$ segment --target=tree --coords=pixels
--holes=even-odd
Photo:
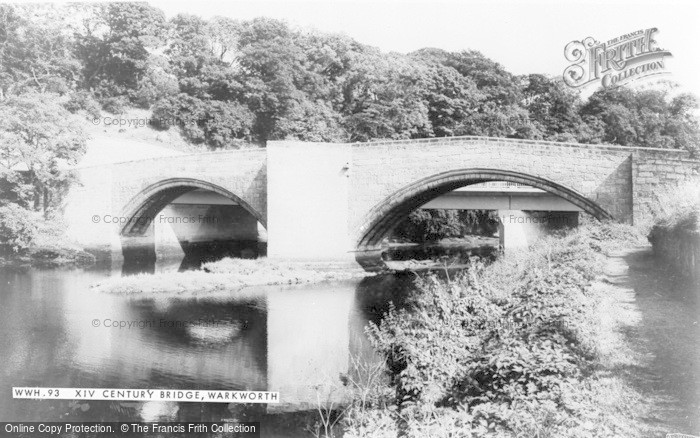
[[[582,131],[585,130],[584,123],[578,112],[581,106],[581,102],[578,95],[564,84],[561,79],[553,79],[537,74],[532,74],[525,77],[525,86],[523,90],[524,100],[524,106],[527,110],[531,122],[536,124],[544,139],[558,141],[575,141],[582,136]]]
[[[238,39],[237,78],[243,89],[243,100],[255,115],[253,130],[254,136],[260,143],[265,144],[267,140],[288,138],[313,139],[328,141],[342,138],[344,134],[328,98],[327,79],[317,68],[313,61],[316,51],[310,51],[311,55],[307,55],[306,51],[309,41],[290,29],[284,22],[268,19],[256,19],[242,24]],[[310,131],[302,132],[297,126],[302,123]]]
[[[206,65],[213,61],[213,57],[210,51],[210,45],[206,34],[208,23],[202,18],[186,14],[179,14],[169,21],[169,31],[167,47],[165,51],[175,75],[178,79],[181,91],[196,97],[208,97],[208,84],[201,78],[201,74]]]
[[[63,26],[64,18],[57,10],[51,19],[41,14],[30,15],[30,9],[11,5],[0,4],[0,100],[7,96],[29,91],[64,93],[74,88],[79,80],[80,64],[72,53],[74,41],[72,37]]]
[[[331,142],[341,142],[347,139],[345,130],[343,128],[341,115],[333,110],[331,106],[324,102],[314,102],[309,99],[302,99],[292,102],[284,116],[276,122],[275,133],[276,138],[292,139],[304,141]]]
[[[345,99],[344,106],[345,124],[352,141],[366,141],[377,138],[404,139],[426,136],[432,136],[427,104],[422,98],[420,71],[405,57],[392,54],[383,57],[378,51],[365,53],[351,69],[344,84],[343,94]]]
[[[680,94],[672,98],[667,90],[635,90],[625,87],[604,88],[595,92],[581,108],[580,113],[589,125],[597,125],[600,130],[600,141],[623,145],[662,148],[685,149],[694,154],[698,154],[698,142],[700,138],[700,131],[697,117],[693,114],[698,105],[696,98],[688,94]]]
[[[478,51],[463,51],[459,52],[449,53],[445,56],[444,64],[453,68],[463,76],[471,78],[475,83],[478,89],[486,95],[486,101],[492,102],[501,107],[517,105],[521,102],[522,96],[517,78],[513,75],[505,70],[501,65],[486,57]]]
[[[259,141],[264,144],[268,140],[282,137],[276,134],[278,120],[283,118],[292,110],[296,103],[304,100],[304,93],[296,86],[304,73],[301,67],[304,55],[300,48],[292,43],[292,32],[285,23],[276,20],[260,18],[244,24],[239,40],[240,50],[239,64],[240,68],[239,79],[244,88],[244,98],[250,109],[255,115],[254,132]]]
[[[194,144],[205,144],[214,149],[235,146],[244,141],[250,141],[253,121],[253,115],[245,106],[235,102],[229,102],[214,100],[204,100],[184,93],[170,98],[161,100],[153,107],[153,119],[156,126],[162,129],[167,129],[173,121],[179,126],[184,137]]]
[[[242,29],[242,23],[236,20],[226,17],[215,17],[208,23],[207,32],[211,53],[219,62],[230,67],[234,65],[237,61],[237,54],[239,43],[239,36]]]
[[[170,33],[165,53],[178,83],[180,92],[204,101],[209,100],[243,103],[243,88],[236,76],[237,69],[232,66],[237,48],[231,45],[237,40],[237,35],[227,33],[236,31],[235,23],[226,19],[217,19],[216,26],[196,16],[181,14],[173,18],[169,24]]]
[[[688,93],[683,93],[676,96],[672,99],[668,108],[670,115],[664,127],[664,132],[673,139],[677,148],[689,150],[696,157],[700,156],[700,127],[698,119],[695,115],[699,106],[697,97]]]
[[[98,4],[92,7],[92,15],[84,20],[82,32],[77,35],[76,53],[83,66],[83,86],[91,90],[100,99],[117,96],[125,96],[132,98],[148,68],[149,50],[161,46],[165,32],[165,20],[163,12],[144,3],[125,2],[119,3]]]
[[[485,95],[477,89],[476,85],[471,78],[463,76],[453,68],[438,62],[440,58],[434,49],[425,49],[409,55],[415,60],[425,66],[422,71],[421,86],[423,97],[428,109],[428,116],[431,126],[432,134],[438,137],[470,134],[469,127],[470,120],[478,110]]]
[[[3,184],[15,188],[9,196],[15,196],[18,202],[43,213],[46,218],[59,205],[61,196],[72,178],[72,172],[67,168],[77,163],[84,153],[86,146],[86,137],[75,118],[59,104],[57,96],[49,94],[28,93],[24,95],[11,97],[0,103],[0,176],[3,180]]]
[[[412,54],[413,58],[423,59],[427,62],[441,65],[455,71],[464,78],[474,84],[479,94],[474,96],[480,102],[462,121],[456,131],[456,135],[473,135],[526,138],[540,138],[541,134],[535,125],[531,123],[527,111],[522,105],[523,98],[520,81],[513,75],[505,70],[497,63],[487,58],[479,52],[475,51],[447,52],[439,49],[422,49]]]
[[[639,122],[636,112],[636,98],[632,89],[624,87],[600,89],[590,96],[588,100],[581,110],[582,116],[589,116],[591,120],[598,119],[602,122],[604,129],[602,140],[604,142],[625,145],[636,145],[637,133]]]
[[[481,235],[492,236],[498,228],[497,212],[488,210],[462,210],[440,209],[416,209],[407,216],[395,229],[392,233],[393,238],[419,243],[435,241],[451,237],[462,237],[466,235]]]
[[[366,47],[343,35],[328,35],[317,33],[308,33],[294,32],[292,36],[294,45],[299,48],[304,55],[300,60],[299,68],[302,73],[295,82],[296,88],[303,93],[300,99],[292,103],[286,115],[279,120],[276,135],[282,138],[291,138],[312,141],[345,141],[350,137],[345,125],[345,102],[344,86],[354,67],[367,51]]]
[[[37,221],[33,213],[14,203],[0,204],[0,254],[17,253],[21,254],[27,251],[37,235]]]

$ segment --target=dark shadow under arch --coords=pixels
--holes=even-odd
[[[461,187],[474,184],[491,181],[506,181],[528,185],[552,193],[565,199],[600,220],[613,218],[611,214],[591,200],[579,193],[559,184],[543,178],[517,172],[494,169],[477,168],[454,170],[434,175],[417,181],[399,190],[386,198],[382,202],[371,209],[364,219],[357,233],[356,240],[358,255],[358,261],[363,258],[362,252],[376,252],[381,246],[382,240],[410,213],[432,199]]]
[[[120,230],[120,236],[128,237],[142,236],[146,232],[156,215],[179,196],[196,189],[204,189],[221,195],[228,198],[237,203],[251,214],[265,227],[267,226],[264,217],[238,196],[220,186],[200,180],[187,178],[173,178],[160,181],[146,188],[133,198],[129,202],[124,208],[121,217],[127,218]]]

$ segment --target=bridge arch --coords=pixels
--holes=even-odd
[[[547,179],[522,173],[504,170],[483,168],[453,170],[433,175],[419,180],[404,187],[387,197],[381,202],[373,207],[365,216],[359,229],[356,234],[356,245],[358,253],[358,258],[362,258],[362,252],[374,252],[380,248],[382,240],[410,213],[432,199],[461,187],[474,184],[491,181],[505,181],[528,185],[545,191],[561,197],[575,205],[599,220],[614,218],[611,214],[595,202],[581,194],[571,189]]]
[[[201,180],[189,178],[173,178],[160,181],[145,188],[129,201],[122,211],[121,217],[126,218],[118,233],[123,237],[134,236],[140,236],[145,233],[154,217],[169,204],[181,195],[197,189],[204,189],[221,195],[237,203],[254,217],[265,227],[267,226],[264,216],[253,208],[240,197],[226,189],[214,184]]]

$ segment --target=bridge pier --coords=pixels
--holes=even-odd
[[[227,256],[245,258],[254,258],[265,254],[265,245],[260,243],[257,219],[244,208],[230,200],[206,193],[197,192],[178,198],[158,212],[152,213],[143,218],[143,225],[120,237],[121,255],[123,259],[123,272],[134,273],[154,272],[156,260],[166,260],[183,259],[183,263],[188,266],[206,260]]]
[[[499,243],[501,247],[505,249],[510,248],[527,247],[550,232],[555,230],[559,230],[574,227],[578,225],[579,212],[575,211],[534,211],[512,210],[498,210],[499,224]]]
[[[369,272],[379,272],[388,268],[384,263],[382,256],[383,252],[383,248],[380,247],[376,248],[370,248],[358,249],[355,254],[355,261],[362,266],[362,268]]]
[[[286,141],[268,142],[267,151],[268,156],[267,197],[268,252],[269,258],[321,261],[352,261],[353,254],[349,230],[349,200],[351,173],[351,144],[328,144]]]
[[[155,226],[152,221],[147,227],[143,234],[138,236],[121,236],[121,244],[123,261],[122,271],[126,273],[154,273],[157,256],[156,251]]]
[[[156,244],[158,257],[166,257],[170,255],[188,255],[193,252],[201,251],[216,245],[220,251],[237,257],[248,258],[253,258],[259,255],[258,240],[258,223],[255,217],[239,205],[203,204],[190,204],[174,202],[162,210],[155,219],[156,227]]]

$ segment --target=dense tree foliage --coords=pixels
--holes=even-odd
[[[47,16],[30,14],[31,9],[17,7],[0,3],[0,99],[13,95],[31,91],[64,93],[75,87],[80,76],[81,65],[73,55],[75,42],[70,33],[65,30],[61,19],[51,19]]]
[[[635,91],[625,88],[611,88],[596,91],[581,108],[582,115],[592,121],[591,125],[597,127],[597,137],[593,140],[623,145],[681,149],[686,149],[697,153],[699,140],[698,121],[691,112],[698,107],[697,98],[688,94],[680,94],[670,99],[668,91],[662,90],[651,90]]]
[[[42,212],[46,216],[56,207],[62,192],[72,177],[69,167],[75,164],[85,151],[86,139],[77,120],[57,102],[55,96],[49,94],[30,93],[19,96],[14,96],[0,102],[0,179],[4,190],[10,191],[3,198],[10,199],[16,204]]]
[[[90,10],[91,16],[84,21],[83,33],[75,34],[75,47],[76,55],[83,67],[82,86],[94,92],[99,97],[109,97],[125,95],[133,99],[148,71],[150,55],[149,51],[162,45],[165,29],[165,18],[162,12],[144,3],[109,3],[97,5]]]
[[[464,135],[478,135],[682,149],[698,152],[697,100],[693,96],[661,90],[601,89],[585,100],[559,79],[537,74],[516,76],[476,50],[450,52],[429,47],[409,54],[383,53],[346,37],[298,30],[281,21],[265,18],[243,21],[220,16],[208,20],[183,13],[167,20],[161,11],[142,2],[31,7],[0,5],[0,99],[30,91],[71,95],[67,108],[74,112],[82,108],[94,114],[97,100],[104,110],[119,113],[130,105],[151,109],[160,128],[168,129],[175,125],[190,142],[213,148],[231,147],[277,139],[297,139],[311,141],[366,141],[379,138],[400,139]]]
[[[467,235],[481,235],[492,236],[498,229],[498,221],[497,212],[486,210],[458,210],[436,209],[418,209],[413,212],[393,230],[392,239],[402,240],[419,243],[429,242],[451,237],[461,237]]]
[[[27,250],[36,233],[37,225],[42,219],[48,219],[60,207],[62,199],[74,177],[69,166],[75,165],[85,152],[86,138],[80,126],[80,121],[60,104],[60,100],[55,94],[31,92],[12,96],[0,101],[0,252],[21,252]]]

